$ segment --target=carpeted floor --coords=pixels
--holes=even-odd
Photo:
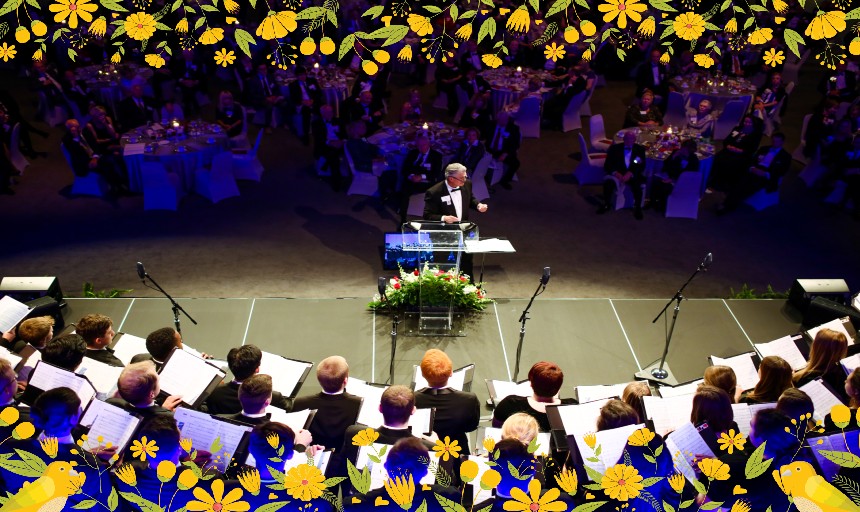
[[[314,175],[311,154],[286,128],[264,137],[260,156],[266,168],[262,183],[240,183],[241,196],[213,204],[198,196],[187,197],[177,212],[143,211],[143,197],[124,197],[113,203],[98,199],[66,197],[73,178],[58,149],[62,128],[54,128],[48,140],[36,138],[38,149],[49,151],[51,156],[34,160],[18,183],[15,196],[0,196],[0,214],[4,220],[0,276],[57,275],[68,295],[80,295],[82,282],[91,281],[98,288],[132,288],[131,296],[157,296],[140,285],[134,262],[143,261],[148,272],[173,295],[181,297],[369,297],[375,292],[377,276],[383,275],[380,252],[384,232],[397,230],[397,215],[374,199],[337,193]],[[600,189],[577,186],[570,174],[577,164],[576,133],[544,132],[540,139],[527,139],[519,155],[524,164],[512,191],[499,189],[488,202],[490,210],[479,218],[481,236],[509,237],[518,253],[488,256],[485,280],[491,297],[526,297],[531,294],[545,266],[552,267],[552,279],[544,297],[576,297],[651,298],[670,297],[709,251],[715,256],[712,269],[687,289],[689,297],[725,297],[745,283],[760,291],[772,284],[776,290],[787,290],[795,278],[846,278],[851,286],[860,286],[857,251],[860,231],[848,213],[828,207],[796,178],[799,167],[784,181],[781,204],[760,213],[744,208],[720,218],[714,214],[715,197],[705,196],[698,220],[666,219],[649,210],[640,223],[627,210],[597,217],[593,197]],[[819,71],[805,68],[783,126],[791,148],[798,142],[801,118],[819,97],[814,90]],[[611,82],[593,95],[593,112],[605,114],[609,134],[620,128],[624,105],[632,98],[632,82]],[[29,109],[32,101],[21,80],[12,86],[21,96],[22,108]],[[405,88],[395,86],[391,110],[398,111]],[[430,85],[422,89],[428,106],[432,99]]]

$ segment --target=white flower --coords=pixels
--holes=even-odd
[[[389,281],[389,285],[393,287],[399,281],[395,278],[391,278]]]
[[[419,278],[420,277],[411,272],[404,275],[403,280],[410,283],[418,281]]]
[[[465,294],[472,294],[476,293],[478,288],[474,285],[466,285],[463,290],[464,295]]]

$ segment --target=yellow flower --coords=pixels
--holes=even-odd
[[[777,13],[781,13],[785,12],[788,7],[787,3],[783,0],[773,0],[773,8]]]
[[[321,39],[319,45],[320,52],[324,55],[331,55],[336,49],[336,45],[331,38],[326,36]]]
[[[374,50],[372,54],[374,60],[381,64],[387,64],[390,60],[390,54],[385,50]]]
[[[559,487],[565,492],[571,495],[575,495],[577,490],[578,480],[576,472],[566,468],[561,474],[555,476],[555,479]]]
[[[215,52],[214,58],[216,65],[220,65],[223,67],[227,67],[228,65],[232,65],[236,58],[235,54],[232,50],[228,52],[226,48],[222,48],[221,50]]]
[[[306,37],[301,41],[299,48],[301,54],[306,55],[312,55],[316,50],[316,43],[313,37]]]
[[[31,24],[31,30],[34,35],[38,37],[41,37],[47,34],[47,25],[43,21],[39,20],[34,20]]]
[[[194,472],[189,469],[185,469],[179,476],[177,480],[177,487],[181,490],[187,490],[195,487],[198,482],[198,478]]]
[[[401,49],[398,54],[398,59],[402,62],[407,62],[411,61],[412,57],[412,48],[410,44],[405,44]]]
[[[507,29],[512,32],[518,32],[525,33],[529,31],[530,23],[530,17],[526,5],[521,5],[511,14],[506,24]]]
[[[17,408],[12,406],[9,406],[0,411],[0,426],[4,426],[3,427],[11,425],[18,421],[20,414]]]
[[[136,486],[137,482],[135,468],[130,464],[126,463],[119,468],[115,472],[117,476],[121,481],[127,485],[132,486]]]
[[[494,488],[498,486],[501,481],[501,474],[497,470],[489,469],[482,474],[480,482],[480,487],[485,490],[489,490]]]
[[[186,438],[182,438],[180,441],[180,445],[182,448],[186,453],[190,453],[192,449],[193,440]]]
[[[838,33],[844,31],[846,27],[845,14],[843,11],[835,10],[830,12],[819,11],[815,17],[810,23],[806,29],[804,34],[816,40],[833,38]]]
[[[17,440],[23,440],[28,439],[34,435],[35,429],[32,423],[28,422],[23,422],[16,425],[13,431],[13,437]],[[0,52],[2,52],[2,47],[0,47]]]
[[[570,44],[576,43],[579,39],[579,32],[576,28],[572,27],[567,27],[564,32],[563,36],[565,41]]]
[[[695,54],[694,57],[694,61],[700,66],[704,68],[709,68],[715,64],[714,59],[708,54]]]
[[[88,30],[90,34],[95,36],[100,37],[104,36],[106,32],[106,20],[103,15],[92,22]],[[187,20],[186,22],[186,28],[187,26]]]
[[[644,488],[641,482],[643,478],[634,467],[623,464],[616,464],[614,467],[608,468],[601,481],[601,485],[605,493],[613,500],[626,501],[637,497],[642,489]]]
[[[644,37],[650,38],[654,35],[656,28],[656,24],[655,20],[653,16],[650,16],[640,24],[637,29],[638,33]]]
[[[407,478],[403,476],[399,476],[395,479],[387,479],[384,483],[385,488],[390,498],[403,509],[408,511],[411,507],[414,498],[415,490],[414,480],[410,474]]]
[[[156,22],[150,14],[144,12],[132,13],[126,20],[124,24],[127,35],[136,40],[145,40],[151,37],[155,33]]]
[[[738,26],[736,18],[735,19],[734,17],[729,20],[724,29],[725,32],[728,33],[732,34],[737,32]]]
[[[583,61],[590,61],[592,58],[592,52],[590,49],[586,49],[583,53],[581,57]]]
[[[459,445],[457,440],[451,441],[447,435],[443,440],[437,440],[433,449],[437,457],[445,461],[448,461],[450,457],[459,458],[459,452],[462,449]]]
[[[852,39],[849,45],[849,53],[852,55],[860,55],[860,37],[854,37],[856,38]]]
[[[321,496],[326,487],[324,483],[325,478],[317,467],[303,464],[290,469],[285,476],[284,481],[284,485],[287,493],[294,498],[307,502]]]
[[[213,478],[211,486],[212,493],[211,497],[204,489],[197,487],[193,489],[193,494],[198,501],[189,501],[186,505],[186,510],[200,512],[206,511],[217,512],[242,512],[250,510],[250,506],[247,502],[239,501],[243,493],[242,489],[234,488],[225,496],[223,480]]]
[[[121,62],[122,55],[118,52],[115,52],[112,56],[110,60],[111,62],[116,64]]]
[[[175,476],[177,469],[176,465],[172,462],[167,460],[163,460],[157,465],[157,469],[156,473],[159,480],[163,483],[170,481]]]
[[[433,33],[434,28],[430,20],[425,16],[414,14],[410,14],[407,19],[407,22],[411,30],[415,32],[417,36],[422,37]]]
[[[564,502],[554,501],[560,496],[560,491],[555,488],[550,489],[541,497],[541,483],[536,479],[532,479],[528,484],[529,496],[519,488],[511,488],[511,500],[505,501],[503,507],[505,511],[514,512],[561,512],[567,510],[567,506]]]
[[[279,447],[280,443],[279,437],[277,433],[271,433],[266,437],[267,442],[273,449],[277,449]]]
[[[460,467],[460,476],[463,481],[467,483],[471,482],[476,477],[479,470],[478,464],[473,460],[464,460]]]
[[[750,512],[751,507],[748,503],[741,500],[737,500],[731,507],[730,512]]]
[[[723,481],[729,479],[729,471],[730,469],[728,465],[714,458],[707,458],[698,462],[698,466],[699,468],[705,476],[712,480],[714,479]]]
[[[484,54],[481,58],[482,62],[486,65],[491,68],[497,68],[502,65],[502,60],[497,55],[489,54]]]
[[[138,458],[142,461],[145,461],[147,456],[154,457],[158,449],[154,440],[148,441],[146,436],[144,436],[139,440],[134,440],[131,447],[132,457]]]
[[[201,35],[199,40],[201,44],[205,45],[209,45],[214,44],[222,40],[224,31],[222,28],[207,28]]]
[[[583,439],[587,446],[593,450],[596,444],[596,434],[592,432],[585,435]],[[585,58],[584,56],[583,59]]]
[[[718,443],[721,450],[726,451],[730,454],[732,454],[734,449],[743,450],[746,440],[743,434],[739,432],[736,435],[734,429],[730,429],[727,433],[721,433]]]
[[[766,65],[769,65],[773,67],[782,64],[785,58],[783,51],[778,51],[774,48],[772,48],[767,50],[763,56],[763,59]]]
[[[58,452],[58,441],[56,437],[47,437],[39,441],[41,447],[46,454],[52,459],[56,457]]]
[[[73,29],[77,28],[79,16],[84,21],[88,22],[92,21],[92,13],[98,9],[98,5],[90,3],[90,0],[55,0],[58,2],[49,6],[49,10],[55,14],[54,19],[55,22],[61,22],[67,18],[69,28]]]
[[[847,426],[850,421],[851,417],[851,411],[847,406],[840,404],[832,406],[830,413],[831,418],[834,423],[838,428],[843,429]]]
[[[496,440],[491,437],[486,437],[483,441],[483,446],[486,451],[491,454],[494,452],[496,442],[494,441]]]
[[[151,66],[157,69],[165,65],[165,59],[159,54],[146,54],[144,58],[145,62]]]
[[[256,468],[250,468],[238,474],[238,479],[242,487],[256,497],[258,495],[261,487],[261,480],[259,472]]]
[[[15,32],[15,38],[17,42],[22,44],[28,42],[30,39],[30,31],[23,27],[18,27]]]
[[[182,18],[178,23],[175,28],[176,32],[181,33],[183,34],[188,32],[188,26],[189,26],[187,18]]]
[[[597,29],[595,24],[588,20],[584,20],[580,22],[580,30],[585,37],[590,37],[595,34]]]
[[[702,16],[693,12],[686,12],[681,14],[674,20],[673,24],[676,34],[682,39],[693,41],[701,37],[705,30],[705,22]]]
[[[639,0],[605,0],[608,2],[598,6],[598,10],[605,13],[603,17],[603,22],[611,22],[617,15],[618,19],[617,25],[621,30],[625,29],[627,25],[627,20],[628,16],[632,21],[638,22],[642,19],[640,13],[647,10],[647,6],[639,3]]]
[[[560,46],[554,42],[549,45],[545,45],[545,55],[548,60],[550,59],[554,62],[564,57],[565,52],[564,45]]]
[[[279,39],[284,37],[289,33],[293,31],[297,28],[296,15],[295,11],[283,11],[277,12],[273,11],[269,11],[268,15],[264,19],[258,27],[256,31],[256,35],[261,37],[265,40]]]
[[[631,434],[628,438],[628,445],[633,446],[639,447],[646,446],[656,435],[646,427],[637,430]]]
[[[668,478],[669,486],[676,492],[680,494],[685,486],[685,478],[683,474],[675,474]]]
[[[757,45],[764,44],[772,39],[772,28],[760,28],[755,30],[750,34],[749,39],[750,44]]]
[[[472,23],[467,23],[469,24],[464,25],[457,30],[454,36],[462,40],[466,40],[469,39],[472,33]]]
[[[669,63],[671,56],[668,52],[664,52],[661,56],[660,58],[660,62],[661,64],[665,64]]]
[[[231,13],[235,13],[238,12],[239,8],[239,4],[234,0],[224,0],[224,7],[227,11]]]

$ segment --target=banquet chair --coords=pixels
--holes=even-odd
[[[675,217],[697,219],[698,213],[703,176],[701,172],[691,172],[682,172],[678,178],[672,191],[667,199],[666,205],[665,218]]]
[[[570,131],[582,128],[580,109],[587,95],[587,91],[582,91],[573,97],[568,104],[568,105],[563,114],[562,121],[562,131],[566,133]]]
[[[524,99],[520,102],[519,109],[515,117],[516,123],[520,128],[522,137],[540,138],[541,110],[541,99],[537,97],[529,97]]]
[[[472,183],[472,192],[477,201],[482,201],[491,197],[487,187],[486,176],[490,162],[492,161],[492,154],[486,153],[476,166],[475,170],[472,173],[471,181]]]
[[[259,182],[264,171],[264,168],[257,156],[264,130],[261,128],[258,132],[254,145],[249,151],[245,152],[238,150],[232,150],[232,168],[235,179],[240,180],[247,180]]]
[[[587,91],[587,94],[581,106],[580,111],[581,116],[585,116],[589,117],[592,116],[590,101],[593,95],[597,85],[595,80],[595,83],[591,89]]]
[[[203,168],[199,168],[195,170],[195,180],[194,187],[196,193],[206,198],[215,203],[227,198],[238,196],[239,192],[235,177],[233,173],[233,155],[229,152],[223,152],[214,156],[211,167],[211,170]]]
[[[110,188],[105,179],[100,175],[94,172],[90,172],[85,176],[77,176],[74,172],[70,155],[64,145],[61,143],[61,151],[73,173],[74,179],[71,191],[71,195],[75,196],[82,195],[86,196],[107,197]]]
[[[687,121],[686,114],[686,104],[683,96],[680,92],[671,91],[668,96],[666,112],[664,116],[664,124],[668,126],[678,126],[682,127],[686,126]]]
[[[344,144],[344,155],[347,162],[350,173],[352,176],[352,181],[346,195],[362,195],[374,197],[379,195],[379,177],[375,172],[371,173],[361,172],[356,170],[353,158]]]
[[[770,114],[765,115],[764,120],[764,132],[769,138],[775,130],[778,129],[781,124],[781,118],[780,113],[783,107],[784,103],[786,97],[784,95],[774,107]]]
[[[156,162],[142,162],[140,171],[143,185],[144,205],[144,210],[177,210],[179,202],[183,195],[179,175],[167,171],[163,164]]]
[[[601,184],[605,175],[604,166],[606,157],[606,153],[589,153],[585,139],[581,132],[577,134],[579,141],[580,149],[582,156],[580,162],[573,172],[574,176],[580,185],[597,184]]]
[[[417,193],[411,195],[409,200],[407,212],[409,216],[421,218],[423,217],[424,207],[424,201],[425,193]]]
[[[740,122],[747,110],[748,102],[741,100],[732,100],[727,103],[724,109],[717,118],[714,130],[714,140],[724,140]]]
[[[606,152],[613,141],[607,138],[605,132],[604,122],[602,114],[597,114],[589,117],[589,141],[592,152]]]
[[[635,200],[631,188],[624,183],[623,183],[616,177],[612,175],[604,175],[603,181],[609,180],[614,181],[616,186],[611,206],[613,210],[618,210],[628,208],[633,208],[635,205]],[[642,197],[641,202],[644,203],[646,186],[644,182],[640,186],[642,189]],[[641,203],[639,206],[643,206]]]
[[[806,114],[803,119],[801,128],[800,139],[800,143],[795,149],[792,153],[792,159],[805,164],[809,163],[807,158],[804,153],[805,147],[805,139],[808,125],[811,118],[813,114]]]
[[[20,148],[20,123],[16,123],[12,129],[9,146],[9,155],[12,164],[19,173],[23,174],[24,170],[31,164],[22,154]]]
[[[761,211],[767,208],[777,205],[779,202],[779,184],[776,191],[768,192],[765,188],[761,189],[745,200],[745,203],[751,207],[756,211]],[[782,179],[778,182],[781,186]]]
[[[487,172],[490,173],[490,185],[491,189],[499,183],[504,175],[506,163],[497,161],[491,157],[487,166]],[[512,176],[512,181],[519,181],[517,173]],[[520,135],[520,142],[519,146],[522,147],[522,143],[523,135],[521,130]]]
[[[234,149],[239,149],[250,150],[250,144],[248,138],[248,129],[247,114],[244,114],[245,118],[242,124],[242,131],[238,135],[231,137],[229,142],[231,150]],[[244,107],[239,104],[238,108],[242,108],[244,113]]]
[[[48,125],[52,127],[58,126],[67,120],[66,111],[62,106],[58,105],[51,107],[48,100],[47,95],[43,92],[39,92],[38,99],[37,116]]]
[[[458,85],[456,85],[455,88],[458,103],[458,107],[453,120],[454,124],[458,124],[463,115],[468,104],[470,100],[467,91]]]

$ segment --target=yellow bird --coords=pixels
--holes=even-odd
[[[825,480],[822,476],[818,475],[812,465],[803,461],[795,461],[772,472],[772,476],[783,491],[793,497],[795,505],[800,512],[860,512],[860,507],[854,503],[839,490]]]
[[[32,483],[27,483],[0,508],[0,512],[12,511],[21,512],[59,512],[63,510],[69,496],[77,493],[83,485],[86,477],[84,473],[79,473],[73,469],[72,463],[61,461],[55,461],[48,465],[44,474]]]

